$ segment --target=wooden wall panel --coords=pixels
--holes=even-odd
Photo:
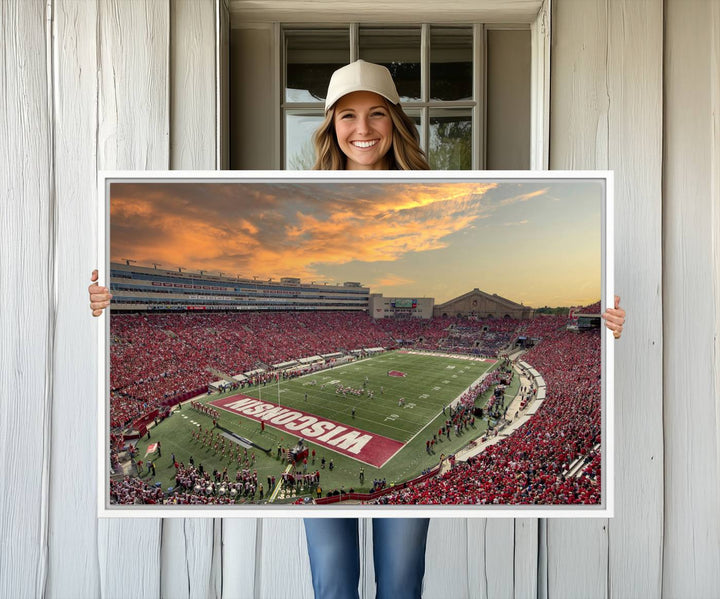
[[[466,577],[469,595],[472,599],[490,599],[496,597],[513,597],[514,577],[514,521],[510,519],[467,519],[467,548],[468,558]]]
[[[98,165],[99,169],[167,169],[169,165],[169,105],[168,92],[169,4],[165,2],[125,2],[113,0],[102,0],[98,6],[100,71],[99,72]],[[140,520],[101,520],[99,524],[99,548],[102,597],[158,597],[160,593],[161,567],[160,553],[161,539],[161,521],[157,519]],[[103,281],[107,273],[100,273]]]
[[[21,3],[1,3],[0,8],[0,62],[2,69],[0,80],[0,337],[0,451],[2,462],[0,477],[0,597],[37,597],[43,594],[46,576],[47,521],[49,504],[48,483],[50,460],[50,416],[52,405],[53,348],[55,331],[53,230],[55,198],[52,186],[52,146],[46,35],[45,1],[37,0]]]
[[[578,595],[657,596],[661,593],[662,518],[663,456],[662,417],[658,399],[662,394],[661,202],[662,160],[662,29],[663,11],[662,2],[554,2],[551,134],[551,168],[608,168],[615,171],[615,286],[630,317],[622,340],[616,344],[615,377],[616,518],[594,522],[550,521],[547,526],[548,594],[569,597]]]
[[[517,518],[514,522],[514,545],[513,568],[513,597],[531,599],[537,597],[538,581],[539,524],[539,519]]]
[[[210,170],[216,168],[216,92],[217,86],[215,62],[215,8],[213,0],[170,0],[169,68],[170,98],[170,168],[184,170]],[[161,560],[161,593],[163,597],[176,598],[189,597],[220,597],[222,586],[221,522],[210,519],[172,519],[163,520]]]
[[[55,224],[56,299],[57,323],[53,375],[52,441],[50,495],[53,499],[50,509],[49,562],[48,597],[96,597],[100,595],[100,577],[97,548],[98,524],[96,512],[97,496],[97,470],[94,466],[97,440],[97,393],[95,361],[98,323],[90,314],[86,289],[92,269],[96,267],[97,229],[96,155],[97,137],[97,7],[95,3],[70,0],[58,0],[53,4],[54,104],[54,181],[57,206]]]
[[[662,591],[663,513],[663,416],[660,399],[663,393],[662,272],[662,102],[663,0],[640,2],[624,0],[608,3],[608,28],[609,168],[615,172],[615,286],[629,315],[628,326],[619,342],[615,343],[615,494],[616,516],[608,522],[610,594],[615,597],[660,596]]]
[[[303,519],[264,518],[258,520],[258,551],[255,564],[255,593],[258,598],[291,597],[299,599],[312,599],[313,595],[310,568]]]
[[[720,389],[718,385],[719,358],[716,352],[720,315],[720,304],[717,292],[719,278],[717,213],[720,202],[717,167],[720,144],[718,74],[718,49],[720,42],[720,12],[715,2],[693,1],[667,1],[665,5],[665,128],[664,233],[664,315],[665,361],[664,379],[665,469],[665,538],[663,558],[663,594],[668,597],[717,597],[720,586],[720,521],[717,514],[720,503],[720,451]]]
[[[261,525],[262,520],[250,519],[227,519],[222,521],[222,598],[227,599],[252,599],[260,596],[256,591],[256,574],[260,569],[256,567],[259,553],[257,549],[257,530]]]
[[[427,543],[426,556],[426,570],[423,586],[423,597],[427,598],[440,597],[451,597],[462,599],[473,596],[468,579],[469,570],[472,566],[468,557],[471,553],[470,542],[481,542],[479,538],[470,539],[470,532],[467,518],[437,518],[430,520]]]
[[[608,118],[609,100],[607,88],[607,20],[606,3],[602,0],[581,3],[553,0],[552,15],[550,147],[550,169],[606,169],[608,165]],[[549,519],[546,526],[546,543],[540,546],[547,571],[544,575],[549,597],[606,597],[608,560],[607,547],[607,520]]]
[[[216,101],[217,91],[215,37],[215,0],[170,0],[170,118],[171,124],[170,147],[170,169],[212,170],[217,168],[216,139],[217,105]]]

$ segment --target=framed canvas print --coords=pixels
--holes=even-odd
[[[611,516],[613,492],[612,411],[612,337],[599,316],[612,301],[612,174],[608,172],[105,172],[99,174],[101,283],[110,287],[113,299],[100,321],[99,425],[98,429],[99,515],[108,517],[405,516],[462,517]]]

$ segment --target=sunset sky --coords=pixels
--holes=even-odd
[[[589,304],[600,299],[601,271],[601,219],[604,190],[601,181],[542,179],[488,182],[456,182],[433,180],[418,183],[386,180],[354,182],[306,180],[299,182],[278,180],[274,182],[116,183],[111,184],[111,261],[135,260],[137,265],[162,264],[161,268],[213,271],[250,278],[300,277],[303,281],[338,283],[357,281],[386,296],[434,297],[438,304],[476,288],[534,307]]]

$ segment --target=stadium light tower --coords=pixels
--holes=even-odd
[[[157,269],[158,266],[161,266],[161,264],[155,263],[153,263],[154,268]]]
[[[122,261],[123,259],[126,263],[126,265],[130,266],[132,262],[133,263],[136,263],[137,261],[124,258],[121,258]]]
[[[181,274],[182,272],[184,267],[178,267],[178,270]]]

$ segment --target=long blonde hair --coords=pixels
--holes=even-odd
[[[413,121],[402,109],[399,104],[396,105],[385,101],[393,125],[392,146],[388,154],[390,161],[389,170],[430,170],[424,151],[420,148],[418,132]],[[315,149],[316,160],[312,170],[346,170],[346,157],[339,147],[334,126],[335,105],[326,113],[325,118],[313,135],[312,141]]]

